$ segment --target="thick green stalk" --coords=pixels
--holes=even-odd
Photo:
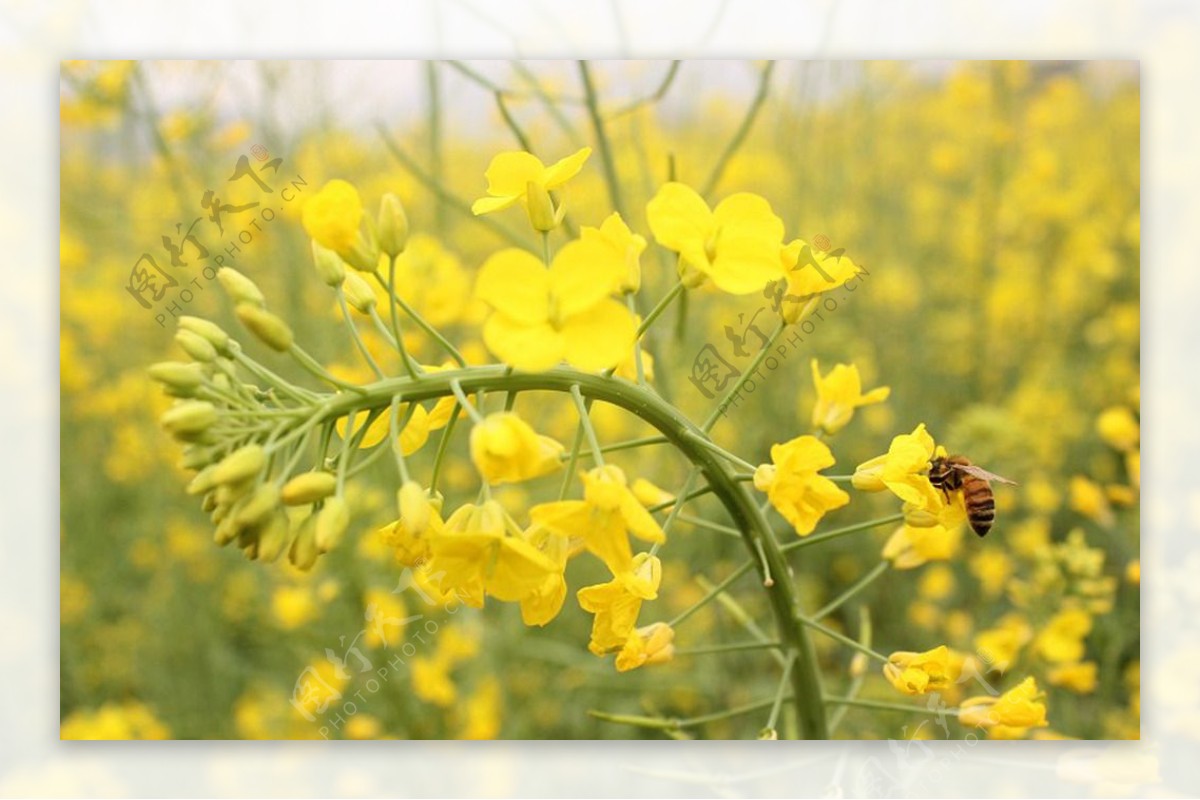
[[[703,433],[685,415],[651,392],[631,383],[561,366],[541,373],[514,373],[504,366],[485,366],[423,374],[417,382],[408,378],[393,378],[363,387],[364,395],[339,394],[328,399],[318,411],[318,421],[335,419],[357,409],[388,407],[396,394],[406,402],[418,402],[463,392],[484,391],[553,391],[569,393],[576,384],[583,397],[619,405],[654,427],[702,473],[715,496],[723,503],[763,579],[768,572],[777,579],[766,589],[783,646],[798,653],[791,679],[797,713],[804,738],[822,739],[827,737],[826,713],[821,698],[820,677],[813,648],[800,617],[789,566],[764,517],[749,491],[735,479],[735,472],[726,460],[693,438]]]

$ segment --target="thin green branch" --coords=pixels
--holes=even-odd
[[[763,68],[760,74],[758,89],[739,127],[715,164],[703,186],[702,195],[707,197],[714,191],[730,162],[747,137],[767,97],[772,73],[775,67],[775,61],[769,61]]]

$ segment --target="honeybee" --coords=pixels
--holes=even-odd
[[[942,491],[948,497],[950,492],[961,490],[968,519],[972,529],[980,538],[986,536],[991,529],[995,516],[995,500],[989,483],[993,481],[1015,486],[1015,482],[989,472],[971,463],[964,455],[947,456],[931,459],[928,476],[931,484]]]

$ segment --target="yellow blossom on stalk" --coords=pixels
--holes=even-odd
[[[672,182],[663,186],[647,205],[647,221],[658,243],[679,254],[681,276],[693,286],[691,278],[708,276],[721,291],[740,295],[763,291],[768,284],[783,277],[783,266],[780,254],[784,228],[782,221],[773,212],[767,200],[752,193],[740,193],[728,196],[712,210],[696,191],[682,183]]]
[[[548,167],[533,154],[522,151],[503,152],[494,156],[485,174],[488,184],[488,196],[476,200],[472,205],[472,212],[477,216],[505,209],[519,203],[525,207],[531,221],[538,230],[550,230],[561,217],[561,209],[549,212],[553,220],[542,219],[545,213],[543,206],[550,203],[549,192],[559,187],[578,174],[591,152],[591,147],[585,147]]]
[[[584,487],[584,499],[544,503],[532,508],[529,513],[534,523],[570,539],[582,539],[582,545],[604,562],[615,575],[627,567],[633,556],[628,537],[629,532],[646,543],[663,543],[666,537],[658,523],[629,489],[624,471],[614,465],[604,465],[581,474]]]
[[[1086,611],[1076,608],[1069,608],[1057,613],[1046,625],[1038,635],[1035,645],[1037,650],[1044,659],[1053,663],[1076,662],[1081,660],[1085,651],[1084,640],[1091,631],[1093,623],[1092,618]]]
[[[584,610],[595,615],[589,648],[592,653],[599,655],[625,647],[634,630],[643,600],[655,600],[661,581],[661,563],[657,557],[642,552],[617,571],[610,582],[581,588],[576,597]]]
[[[1085,662],[1066,664],[1057,667],[1049,671],[1046,678],[1051,685],[1061,687],[1078,694],[1091,694],[1097,686],[1097,664],[1093,661],[1085,661]]]
[[[1069,504],[1071,509],[1106,527],[1111,526],[1114,520],[1113,513],[1103,490],[1099,485],[1083,476],[1077,475],[1071,478],[1069,485]]]
[[[864,491],[890,490],[899,498],[917,509],[939,512],[945,504],[942,495],[932,485],[927,476],[929,464],[937,449],[933,439],[922,422],[911,433],[894,437],[887,453],[869,460],[856,468],[852,482],[855,488]]]
[[[467,310],[470,290],[470,279],[457,257],[433,237],[425,234],[415,234],[410,238],[404,251],[395,260],[395,291],[400,298],[418,310],[431,325],[439,327],[458,322]]]
[[[472,460],[480,473],[489,484],[497,484],[524,481],[547,474],[560,468],[563,446],[552,438],[538,434],[514,412],[493,412],[473,427],[470,437],[470,451]]]
[[[519,602],[538,592],[544,585],[548,576],[561,572],[560,566],[519,535],[514,535],[510,529],[511,523],[499,503],[490,499],[481,505],[466,504],[448,518],[441,534],[431,541],[429,568],[435,574],[443,571],[442,588],[455,590],[464,603],[473,607],[482,607],[485,594],[504,602]]]
[[[535,524],[523,532],[523,538],[557,565],[558,571],[546,576],[540,586],[532,593],[520,601],[522,620],[526,626],[544,626],[555,618],[560,611],[565,600],[567,585],[563,573],[568,556],[569,544],[566,537]]]
[[[885,543],[881,556],[890,561],[896,569],[911,569],[932,561],[948,560],[954,556],[959,547],[963,530],[962,526],[947,528],[940,525],[926,526],[914,526],[905,524],[898,527]]]
[[[785,309],[806,299],[842,286],[858,273],[858,269],[851,259],[839,253],[828,253],[814,248],[803,240],[797,239],[782,248],[781,257],[786,276],[786,295],[784,299]],[[788,323],[797,321],[789,318]]]
[[[304,202],[301,215],[302,224],[309,236],[322,246],[343,256],[352,250],[357,239],[364,212],[361,199],[356,188],[346,180],[334,179],[326,183],[323,187]]]
[[[1112,447],[1123,452],[1131,450],[1137,446],[1140,438],[1140,431],[1138,423],[1133,414],[1129,409],[1123,406],[1116,406],[1107,409],[1101,413],[1097,419],[1096,426],[1097,431],[1101,438]]]
[[[837,364],[828,375],[822,377],[817,359],[812,359],[811,364],[812,374],[818,397],[812,413],[812,424],[814,428],[830,434],[836,433],[850,422],[856,409],[863,406],[880,403],[886,400],[890,393],[890,387],[878,387],[863,395],[860,376],[856,365]]]
[[[908,695],[920,695],[949,688],[959,677],[960,671],[946,646],[943,645],[923,653],[903,651],[892,653],[883,668],[883,674],[898,691]]]
[[[593,242],[611,250],[614,256],[622,261],[626,267],[626,271],[618,286],[619,290],[624,293],[636,292],[640,288],[641,282],[640,256],[647,245],[645,238],[632,232],[618,213],[613,211],[604,221],[598,229],[585,226],[581,228],[580,237],[584,242]]]
[[[1022,647],[1029,642],[1033,634],[1031,627],[1021,614],[1012,613],[1004,616],[995,627],[981,631],[974,637],[974,646],[979,656],[991,670],[1006,671],[1018,657]]]
[[[610,297],[627,275],[627,264],[612,249],[593,240],[575,240],[560,249],[547,270],[540,260],[524,250],[509,248],[492,255],[481,268],[475,287],[475,294],[493,309],[483,328],[484,343],[500,359],[518,369],[537,371],[549,369],[563,360],[581,369],[595,371],[615,367],[627,357],[634,343],[637,324],[626,306]]]
[[[440,499],[434,499],[415,481],[405,481],[397,494],[401,518],[377,531],[385,544],[395,549],[397,562],[407,566],[417,566],[430,556],[430,544],[442,531],[444,523],[440,514]]]
[[[798,535],[803,536],[810,534],[826,512],[849,504],[849,495],[827,478],[818,474],[821,470],[833,465],[835,460],[829,448],[813,436],[804,435],[782,444],[773,445],[771,449],[772,465],[759,465],[754,474],[754,487],[767,494],[772,506],[792,524]]]
[[[959,720],[964,726],[992,728],[999,726],[1014,728],[1048,727],[1044,697],[1033,677],[1027,677],[1018,685],[998,697],[980,696],[966,699],[960,704]]]
[[[665,663],[671,661],[674,655],[674,630],[666,623],[658,622],[648,626],[634,630],[630,635],[616,658],[615,665],[618,671],[623,672],[644,666]]]

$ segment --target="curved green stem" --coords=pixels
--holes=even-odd
[[[339,417],[359,408],[387,408],[395,394],[401,394],[406,402],[419,402],[454,394],[469,408],[464,391],[549,391],[567,393],[576,385],[583,397],[620,406],[655,428],[692,463],[695,470],[704,477],[710,489],[725,507],[763,579],[767,570],[779,579],[766,589],[783,646],[798,653],[791,680],[796,710],[804,738],[827,738],[827,727],[816,658],[799,612],[789,565],[764,516],[748,490],[735,479],[733,470],[726,460],[695,440],[702,432],[678,410],[652,392],[632,384],[562,366],[540,373],[511,372],[507,367],[497,365],[427,373],[417,381],[397,377],[363,387],[363,396],[343,394],[329,398],[315,417],[320,420]],[[764,563],[759,565],[760,544]]]

